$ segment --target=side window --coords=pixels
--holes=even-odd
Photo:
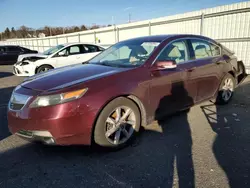
[[[8,46],[7,49],[8,52],[19,52],[22,50],[18,47],[14,46]]]
[[[196,40],[191,40],[192,45],[194,52],[195,58],[198,59],[209,57],[212,57],[213,56],[212,53],[210,46],[211,45],[207,42],[202,40],[198,40],[194,39]]]
[[[85,53],[89,53],[96,52],[100,51],[100,50],[97,46],[91,45],[84,45],[84,47]]]
[[[66,48],[58,52],[56,56],[54,57],[58,57],[59,55],[59,53],[61,53],[67,56],[68,55],[69,55],[68,51],[69,53],[69,48]]]
[[[219,46],[212,44],[210,44],[211,49],[212,53],[213,56],[217,56],[221,55],[221,50]]]
[[[187,47],[185,40],[181,40],[173,42],[166,47],[161,53],[157,60],[163,61],[168,60],[175,60],[177,64],[180,63],[184,62],[189,60],[188,54]]]
[[[98,47],[99,51],[103,51],[106,50],[102,47]]]
[[[71,48],[70,46],[68,50],[69,54],[70,55],[80,54],[80,47],[78,46],[71,46]]]

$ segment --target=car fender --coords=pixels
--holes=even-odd
[[[37,68],[43,65],[49,65],[53,67],[54,69],[56,66],[56,61],[52,59],[48,58],[49,59],[43,59],[35,61],[34,64],[35,64]]]

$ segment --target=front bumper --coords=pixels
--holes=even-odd
[[[35,73],[36,66],[30,63],[27,65],[25,65],[21,66],[19,62],[19,64],[17,63],[18,64],[14,64],[13,69],[13,74],[15,74],[17,76],[33,76]]]
[[[10,102],[8,106],[8,126],[11,133],[22,137],[31,141],[41,141],[48,144],[48,143],[60,145],[91,145],[92,130],[96,116],[99,108],[92,108],[88,103],[89,99],[80,98],[80,99],[69,102],[51,106],[36,108],[29,108],[30,104],[37,98],[35,96],[39,95],[42,92],[21,87],[17,87],[14,92],[20,95],[15,95],[15,99]],[[23,106],[18,105],[18,109],[13,107],[14,102],[16,104],[23,104]]]

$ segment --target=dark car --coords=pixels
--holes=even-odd
[[[38,51],[31,50],[23,47],[12,45],[3,45],[5,46],[0,46],[0,65],[12,65],[16,63],[17,61],[18,56],[22,54],[34,53],[38,53]]]
[[[137,38],[120,42],[112,46],[85,64],[61,68],[36,75],[27,79],[20,85],[15,88],[9,103],[8,114],[9,128],[12,133],[34,141],[41,141],[47,144],[69,145],[78,144],[90,145],[92,143],[102,146],[111,147],[120,147],[128,143],[139,129],[155,120],[159,120],[171,113],[189,108],[194,105],[203,101],[215,98],[217,103],[222,104],[228,103],[232,97],[235,88],[245,77],[245,69],[243,63],[238,61],[232,52],[215,41],[206,37],[193,35],[165,35],[163,36],[152,36]]]

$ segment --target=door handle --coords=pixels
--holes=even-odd
[[[186,70],[187,72],[191,72],[195,70],[196,68],[197,67],[193,67],[191,68]]]

